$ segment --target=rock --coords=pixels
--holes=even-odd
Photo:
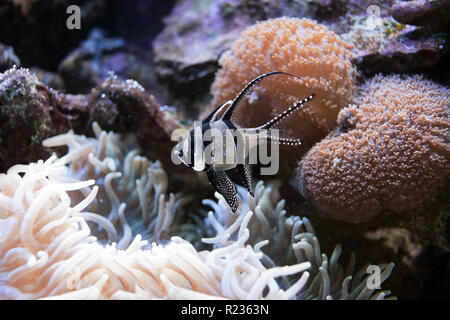
[[[92,90],[90,94],[85,98],[89,107],[89,122],[97,121],[103,129],[119,132],[133,132],[136,136],[140,145],[145,151],[147,156],[152,159],[158,159],[166,166],[172,167],[174,166],[171,160],[171,151],[175,142],[170,141],[173,131],[181,127],[177,119],[169,112],[160,107],[156,99],[153,95],[149,95],[139,83],[133,80],[122,81],[112,73],[101,85]]]
[[[416,1],[406,1],[395,3],[392,8],[392,16],[398,21],[404,24],[408,24],[421,26],[440,25],[444,25],[450,22],[450,0],[418,0]]]
[[[0,75],[0,136],[0,170],[3,171],[16,163],[26,163],[46,158],[50,155],[49,151],[41,145],[42,139],[74,129],[78,133],[85,133],[90,132],[90,124],[95,120],[105,129],[125,133],[134,133],[146,154],[153,159],[159,159],[165,166],[179,170],[180,166],[174,166],[171,160],[171,151],[174,144],[171,140],[173,131],[182,127],[169,107],[161,107],[154,96],[148,94],[140,84],[132,79],[124,81],[111,74],[108,78],[87,95],[79,95],[68,94],[50,89],[27,69],[17,69],[15,67]]]
[[[37,67],[33,67],[29,70],[37,76],[38,80],[50,88],[57,90],[64,90],[64,87],[65,88],[63,79],[61,78],[59,74],[49,71],[47,71]]]
[[[44,1],[23,0],[19,1],[0,1],[0,38],[2,42],[12,46],[19,57],[23,66],[38,66],[46,70],[55,71],[60,61],[86,36],[88,31],[95,25],[101,22],[105,14],[105,0],[82,0],[77,2],[81,9],[81,29],[76,31],[67,29],[66,20],[69,16],[66,12],[67,7],[71,5],[74,1],[64,0],[50,0]]]
[[[12,47],[0,43],[0,72],[3,72],[9,69],[15,65],[18,67],[20,66],[20,61],[18,57],[16,55]]]
[[[135,0],[131,1],[125,0],[108,0],[108,5],[107,9],[109,14],[105,26],[106,29],[116,36],[126,38],[127,43],[138,46],[146,50],[151,51],[152,39],[162,30],[163,26],[162,18],[169,14],[177,0],[151,1],[147,0]]]
[[[118,77],[122,79],[134,79],[144,86],[149,91],[158,93],[158,98],[165,100],[166,95],[165,90],[161,90],[157,82],[151,57],[151,52],[140,49],[134,46],[130,47],[120,38],[110,38],[106,36],[104,31],[99,29],[94,29],[90,34],[87,40],[83,41],[78,48],[72,51],[61,63],[59,67],[59,73],[64,80],[65,90],[68,92],[78,94],[88,94],[93,88],[101,85],[109,76],[111,71]]]
[[[385,73],[389,73],[393,72],[400,73],[405,73],[431,67],[439,63],[443,55],[443,48],[442,41],[435,39],[409,40],[410,39],[394,39],[378,51],[364,55],[358,57],[355,62],[359,69],[363,71],[365,75],[370,76],[374,75],[380,72]]]
[[[218,59],[222,52],[230,48],[231,44],[244,28],[258,21],[273,17],[303,12],[305,5],[295,1],[280,1],[276,3],[267,1],[231,0],[212,1],[208,0],[186,0],[178,2],[171,13],[165,20],[165,28],[157,37],[154,42],[154,59],[158,76],[162,82],[167,83],[176,95],[184,95],[193,96],[207,92],[218,68]]]
[[[0,170],[3,171],[15,164],[29,163],[41,159],[46,159],[50,154],[48,150],[41,145],[42,140],[48,137],[67,131],[70,127],[70,121],[57,108],[52,91],[39,81],[36,76],[32,74],[26,69],[17,69],[13,67],[0,75],[0,116]]]
[[[68,94],[61,92],[55,92],[55,100],[59,110],[71,121],[71,125],[74,131],[78,133],[87,133],[91,129],[89,125],[89,108],[87,100],[85,95],[79,94],[76,95],[72,94]]]
[[[124,41],[119,38],[109,38],[105,37],[104,32],[99,29],[95,29],[91,31],[87,40],[83,41],[79,47],[71,52],[61,63],[58,69],[61,76],[64,80],[66,86],[69,92],[76,93],[87,93],[94,87],[100,84],[103,79],[107,77],[108,69],[104,68],[101,61],[105,54],[116,52],[124,48]]]
[[[208,0],[184,0],[177,3],[169,16],[165,18],[165,28],[156,38],[154,42],[154,58],[157,74],[160,81],[168,86],[175,97],[190,98],[184,102],[189,108],[202,107],[201,103],[197,104],[195,99],[201,95],[207,96],[208,90],[218,69],[218,60],[222,53],[230,48],[232,43],[245,28],[259,21],[282,16],[291,17],[308,17],[316,20],[338,34],[347,32],[357,15],[367,16],[366,10],[373,1],[363,0],[344,1],[332,0],[300,1],[283,0],[279,1],[229,0],[212,1]],[[382,0],[377,2],[382,16],[387,16],[393,0]]]
[[[432,29],[400,24],[391,17],[385,17],[374,20],[371,20],[366,17],[358,20],[354,23],[349,32],[342,35],[345,40],[355,46],[355,55],[354,64],[367,76],[372,76],[378,73],[405,73],[418,71],[422,72],[438,64],[442,61],[448,50],[448,42],[449,36],[445,33],[435,33]]]

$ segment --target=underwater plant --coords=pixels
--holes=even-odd
[[[301,161],[297,170],[298,176],[294,183],[301,193],[321,211],[335,218],[354,223],[367,221],[384,210],[389,210],[397,213],[422,207],[427,202],[431,201],[446,184],[450,175],[449,156],[449,104],[450,90],[419,75],[411,76],[392,75],[386,76],[378,75],[367,81],[361,89],[358,105],[351,105],[340,112],[338,119],[338,128],[325,139],[314,146]]]

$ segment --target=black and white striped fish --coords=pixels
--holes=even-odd
[[[291,115],[305,104],[314,98],[314,94],[296,102],[287,109],[268,122],[258,127],[252,128],[243,128],[233,121],[232,117],[242,99],[251,91],[255,84],[267,77],[278,74],[298,78],[298,76],[279,71],[261,74],[247,84],[234,100],[230,100],[219,106],[206,117],[199,125],[195,125],[184,138],[180,140],[174,150],[174,155],[182,162],[196,171],[206,171],[209,181],[224,198],[234,212],[238,209],[237,190],[235,185],[226,173],[227,170],[237,170],[250,195],[254,196],[252,184],[252,168],[253,164],[249,162],[248,154],[250,137],[254,136],[266,138],[271,143],[296,146],[301,144],[300,139],[281,138],[270,135],[270,130],[280,122]],[[223,115],[219,119],[219,113]],[[217,161],[225,159],[227,161]]]

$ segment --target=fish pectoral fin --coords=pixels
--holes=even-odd
[[[253,170],[252,165],[248,163],[243,163],[245,164],[238,164],[236,167],[243,182],[246,188],[251,196],[254,197],[254,194],[252,186],[252,176]]]
[[[220,170],[208,169],[207,174],[208,178],[211,184],[214,186],[215,190],[221,194],[229,205],[233,213],[237,211],[238,205],[238,201],[236,196],[237,192],[236,186],[234,184],[225,172]]]

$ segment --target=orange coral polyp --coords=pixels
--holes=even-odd
[[[420,76],[404,77],[396,74],[386,77],[378,75],[367,82],[362,88],[358,107],[354,105],[342,110],[338,117],[338,130],[312,148],[302,160],[298,169],[297,185],[303,195],[322,211],[338,219],[356,223],[367,221],[384,210],[399,212],[420,208],[424,203],[434,198],[440,188],[444,186],[450,175],[449,155],[450,149],[448,141],[450,124],[449,115],[450,90]]]
[[[221,67],[211,88],[213,99],[212,105],[216,106],[235,97],[246,83],[260,74],[277,70],[294,74],[301,77],[301,79],[282,77],[268,78],[254,89],[259,99],[236,112],[235,121],[244,126],[259,125],[281,112],[290,104],[311,94],[316,94],[315,99],[307,106],[298,111],[294,117],[295,125],[289,127],[298,138],[302,138],[304,147],[308,147],[322,138],[334,127],[339,110],[352,100],[355,88],[354,81],[356,73],[351,63],[352,54],[350,46],[340,39],[338,35],[312,20],[284,17],[256,23],[243,31],[240,37],[233,43],[232,48],[221,56],[219,63]]]

